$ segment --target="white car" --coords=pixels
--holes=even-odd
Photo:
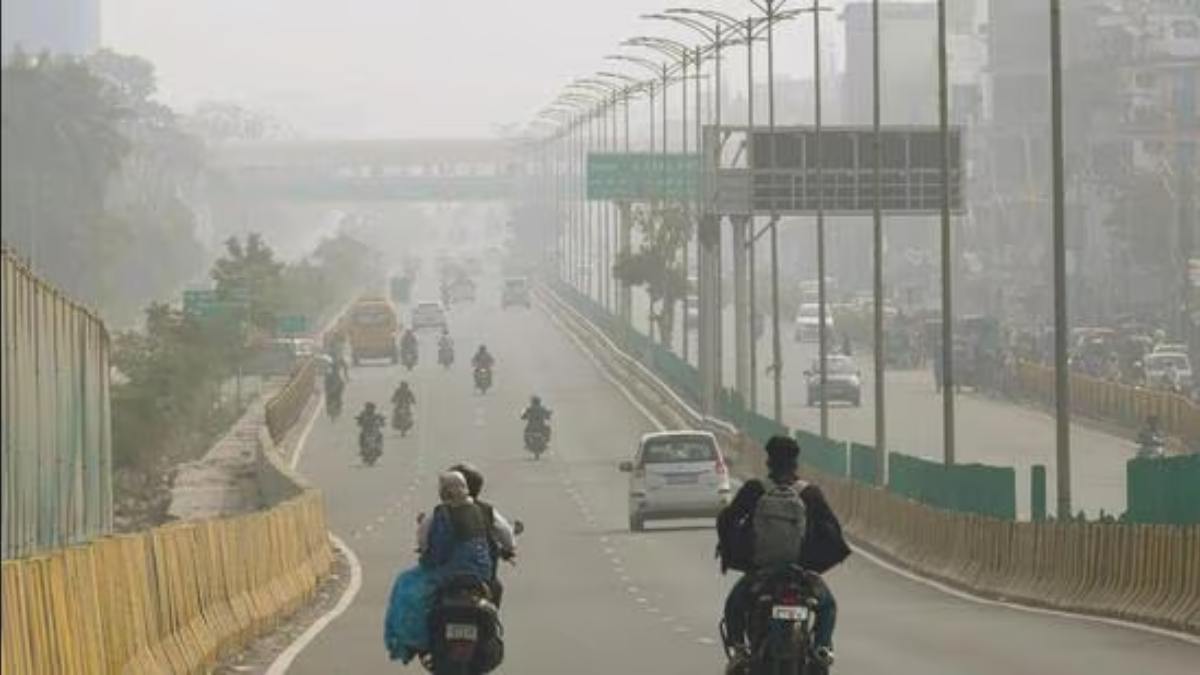
[[[795,322],[794,339],[798,342],[815,342],[819,340],[819,303],[803,303],[799,306]],[[832,313],[827,306],[825,320],[825,327],[827,338],[833,337],[834,325]]]
[[[710,432],[686,430],[645,434],[640,440],[634,460],[620,463],[621,471],[631,473],[629,484],[629,523],[631,531],[642,531],[647,520],[658,519],[713,517],[730,502],[731,490],[728,468],[715,436]]]
[[[445,311],[441,303],[436,301],[424,301],[418,303],[412,311],[411,320],[411,325],[414,330],[419,330],[427,328],[442,328],[447,326],[446,316]]]

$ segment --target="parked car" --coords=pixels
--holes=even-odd
[[[701,517],[713,517],[729,503],[731,492],[728,468],[715,436],[707,431],[683,430],[645,434],[640,440],[633,460],[620,463],[620,470],[631,474],[629,482],[629,526],[632,531],[642,531],[647,520]]]
[[[419,330],[431,328],[443,328],[447,326],[446,314],[442,303],[437,301],[420,301],[412,311],[411,324],[414,330]]]
[[[502,307],[506,308],[510,306],[517,305],[528,308],[531,306],[530,291],[528,281],[525,277],[511,277],[504,280],[501,296],[501,303]]]
[[[829,355],[827,361],[825,386],[822,390],[819,359],[814,359],[809,369],[804,372],[807,383],[807,405],[811,407],[817,405],[821,400],[847,402],[857,407],[861,405],[861,372],[852,357],[841,355]]]

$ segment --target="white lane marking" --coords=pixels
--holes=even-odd
[[[590,360],[604,378],[610,382],[636,410],[642,414],[659,431],[666,430],[667,426],[656,416],[637,400],[629,390],[613,376],[609,372],[574,333],[567,329],[561,320],[548,308],[542,309],[553,323],[557,325],[561,332],[571,340],[585,357]]]
[[[713,645],[717,644],[715,640],[711,638],[707,637],[701,637],[696,639],[696,643],[707,645]]]
[[[691,630],[686,626],[680,625],[676,625],[673,630],[677,633],[685,633]]]
[[[1200,645],[1200,637],[1168,629],[1108,617],[1074,613],[991,599],[978,596],[896,566],[857,546],[852,546],[854,552],[881,568],[900,576],[951,596],[985,606],[1002,607],[1023,612],[1109,625],[1148,633],[1177,640],[1194,645]]]
[[[338,537],[330,533],[331,542],[345,555],[350,567],[351,576],[348,586],[335,606],[315,621],[282,652],[275,659],[265,672],[265,675],[284,675],[295,659],[320,633],[327,626],[348,608],[360,590],[362,583],[362,567],[354,551]]]

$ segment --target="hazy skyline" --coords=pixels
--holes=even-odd
[[[619,65],[602,61],[624,38],[640,34],[662,34],[693,43],[699,35],[670,24],[639,19],[639,15],[673,6],[672,0],[605,0],[601,2],[526,0],[505,3],[465,0],[451,3],[353,0],[335,5],[318,0],[196,0],[165,3],[160,0],[104,0],[102,38],[104,46],[146,57],[157,65],[161,98],[185,112],[202,100],[229,100],[279,116],[305,135],[339,137],[432,137],[493,135],[498,124],[523,124],[570,80]],[[779,76],[807,74],[811,67],[811,23],[806,18],[781,27],[775,56]],[[823,37],[832,53],[840,49],[843,28],[835,12],[828,12]],[[728,85],[735,91],[744,89],[742,48],[730,56]],[[756,11],[748,0],[727,0],[701,4],[741,16]],[[844,0],[826,2],[840,10]],[[765,59],[757,64],[765,76]]]

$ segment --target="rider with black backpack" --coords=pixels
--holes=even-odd
[[[724,613],[726,640],[732,648],[733,657],[728,672],[735,672],[750,657],[746,643],[747,619],[753,600],[752,590],[757,571],[794,563],[816,574],[810,575],[812,589],[818,601],[814,631],[814,656],[827,666],[833,662],[832,638],[836,620],[836,603],[828,587],[819,576],[844,560],[851,552],[842,535],[840,524],[817,486],[803,482],[796,476],[800,449],[795,440],[782,436],[771,437],[766,444],[768,479],[747,481],[717,518],[718,552],[723,573],[731,568],[745,573],[727,595]]]

